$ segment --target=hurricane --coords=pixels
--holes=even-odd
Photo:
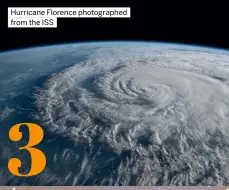
[[[122,47],[96,49],[88,58],[50,75],[41,87],[37,88],[33,94],[36,111],[32,111],[32,117],[36,118],[50,135],[52,140],[56,138],[64,139],[59,145],[51,149],[49,158],[52,162],[40,176],[40,180],[47,178],[43,184],[62,185],[71,185],[152,186],[168,186],[224,185],[229,185],[229,69],[229,54],[195,50],[191,49],[184,51],[173,49],[151,49],[147,46],[140,49],[134,47],[130,50]]]

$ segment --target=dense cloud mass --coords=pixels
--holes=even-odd
[[[215,49],[168,44],[132,43],[109,43],[81,44],[45,47],[0,54],[1,65],[4,69],[0,71],[0,126],[1,130],[0,143],[0,185],[75,185],[86,186],[101,185],[105,186],[112,185],[139,185],[172,186],[189,185],[193,186],[200,185],[212,186],[217,185],[229,185],[229,52]],[[19,172],[26,174],[29,170],[30,156],[28,152],[19,150],[20,144],[27,143],[28,139],[21,143],[10,142],[7,135],[9,129],[13,124],[25,121],[35,122],[43,127],[45,137],[38,147],[46,154],[47,162],[45,170],[39,175],[27,178],[19,178],[10,174],[7,167],[8,160],[13,157],[21,158],[23,165]],[[14,71],[9,65],[14,65]]]
[[[155,54],[134,54],[130,56],[113,57],[89,60],[76,65],[52,76],[47,82],[45,88],[38,93],[36,103],[39,108],[40,112],[37,116],[46,124],[53,133],[66,137],[75,143],[76,150],[70,148],[62,153],[63,158],[57,155],[56,161],[66,159],[65,183],[72,185],[199,185],[229,185],[229,142],[228,138],[229,132],[229,56],[210,53],[172,51],[170,52],[159,52]]]

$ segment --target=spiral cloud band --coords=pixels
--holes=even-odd
[[[119,48],[112,50],[112,48],[105,51],[110,52],[110,56],[100,56],[104,49],[95,51],[93,55],[86,60],[52,76],[46,83],[45,87],[36,95],[36,104],[39,109],[38,117],[47,125],[50,132],[60,135],[74,142],[76,148],[68,147],[61,156],[65,155],[66,160],[64,172],[59,176],[64,178],[65,184],[74,185],[208,185],[229,185],[229,94],[229,54],[206,52],[169,50],[171,51],[145,50],[139,53],[134,49],[128,52]]]

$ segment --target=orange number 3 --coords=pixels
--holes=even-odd
[[[18,170],[21,165],[21,161],[17,158],[11,158],[8,163],[8,168],[11,173],[17,176],[20,176],[27,177],[36,175],[43,171],[46,165],[46,158],[43,152],[38,149],[33,147],[41,142],[44,136],[43,130],[42,129],[39,125],[31,123],[22,123],[14,125],[9,132],[9,136],[10,140],[17,142],[17,141],[21,140],[22,136],[22,132],[19,131],[21,125],[26,125],[29,129],[29,141],[27,145],[23,147],[20,147],[19,150],[27,149],[26,150],[30,152],[31,158],[31,168],[28,174],[20,174]]]

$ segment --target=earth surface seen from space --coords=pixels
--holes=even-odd
[[[182,186],[208,186],[229,185],[229,51],[221,49],[180,44],[120,41],[116,42],[75,43],[15,50],[0,53],[0,185],[38,185],[47,186],[51,185],[86,186]],[[30,154],[25,150],[19,150],[19,147],[26,145],[29,138],[28,128],[24,125],[19,129],[23,132],[22,140],[15,142],[9,140],[9,129],[16,124],[25,122],[35,123],[41,126],[44,132],[44,139],[37,147],[46,155],[47,161],[45,169],[38,175],[31,177],[18,177],[11,174],[7,166],[10,158],[19,158],[23,164],[18,171],[24,175],[29,172],[31,163]]]

